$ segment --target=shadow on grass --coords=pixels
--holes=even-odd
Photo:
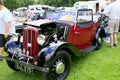
[[[72,56],[72,63],[73,65],[79,63],[81,63],[87,60],[87,58],[93,54],[93,52],[89,52],[87,53],[82,53],[82,56],[80,57]]]
[[[6,76],[4,79],[5,80],[43,80],[42,76],[42,72],[40,72],[32,74],[21,71],[16,71],[18,72],[13,72],[7,75]]]

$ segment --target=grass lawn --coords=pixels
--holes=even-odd
[[[71,70],[66,80],[120,80],[120,45],[117,47],[112,48],[108,48],[107,45],[109,44],[104,43],[102,49],[99,49],[101,50],[91,52],[87,55],[81,58],[78,58],[74,57],[72,62]],[[5,60],[0,62],[0,80],[43,80],[40,72],[40,74],[29,74],[21,71],[17,72],[14,71],[9,68],[6,64]],[[120,37],[118,38],[119,44],[120,44]],[[119,37],[120,35],[118,35]]]

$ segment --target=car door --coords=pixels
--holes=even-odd
[[[91,45],[93,40],[96,28],[94,26],[93,18],[92,14],[92,10],[90,9],[86,9],[82,10],[78,10],[77,21],[75,28],[73,40],[73,44],[80,49],[87,47]]]

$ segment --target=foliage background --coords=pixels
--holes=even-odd
[[[28,7],[28,5],[41,4],[43,4],[57,7],[64,6],[73,6],[74,3],[78,1],[90,1],[88,0],[2,0],[4,1],[4,5],[11,10],[18,9],[16,8],[23,7]]]

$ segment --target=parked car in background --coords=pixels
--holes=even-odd
[[[29,5],[28,7],[27,14],[27,18],[32,20],[36,20],[37,17],[42,18],[44,17],[45,13],[45,12],[49,7],[49,5]]]
[[[33,73],[37,72],[42,71],[42,73],[44,80],[65,80],[68,75],[70,71],[71,65],[71,57],[73,56],[80,57],[88,52],[95,50],[99,50],[102,46],[102,38],[103,36],[102,29],[99,22],[94,22],[93,19],[93,14],[91,9],[81,9],[76,11],[76,17],[74,18],[73,19],[71,14],[69,14],[65,16],[66,20],[61,20],[51,21],[47,19],[23,23],[27,27],[23,29],[22,36],[20,34],[16,34],[12,36],[11,40],[6,43],[5,49],[7,52],[6,61],[8,66],[12,69],[16,71],[17,71],[21,70],[29,73]]]
[[[27,7],[21,7],[19,8],[14,10],[13,13],[14,16],[18,16],[21,17],[26,16]]]

